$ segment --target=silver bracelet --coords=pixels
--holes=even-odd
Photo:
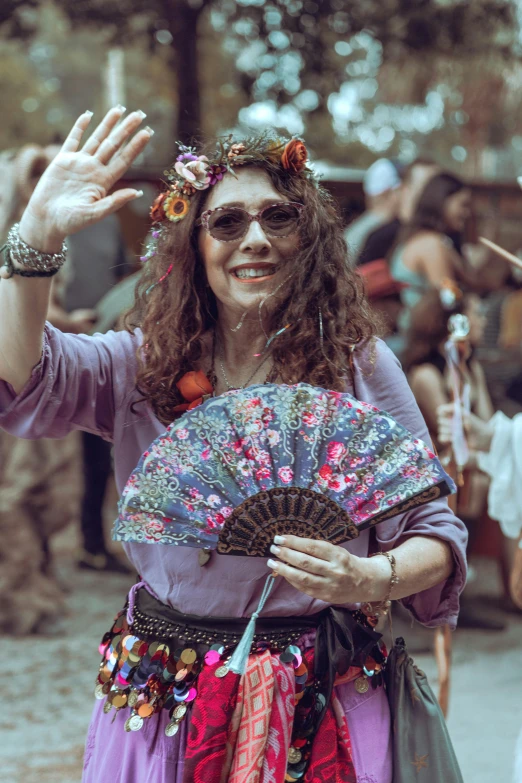
[[[65,264],[67,247],[65,240],[59,253],[44,253],[33,248],[26,243],[20,238],[19,231],[19,223],[17,223],[9,231],[6,243],[8,247],[11,259],[15,264],[32,269],[38,272],[49,272],[60,269]]]

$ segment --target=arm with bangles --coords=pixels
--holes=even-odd
[[[135,111],[118,125],[125,110],[120,107],[110,110],[80,151],[82,139],[92,117],[92,112],[85,112],[75,123],[60,152],[47,168],[38,183],[20,222],[18,233],[20,240],[39,254],[59,254],[66,236],[102,219],[139,195],[134,189],[125,188],[108,195],[110,189],[127,169],[148,143],[152,132],[142,130],[130,139],[141,123],[144,115]],[[0,378],[11,386],[18,394],[29,380],[33,369],[39,362],[42,351],[44,326],[50,303],[52,279],[48,272],[43,276],[22,276],[16,272],[29,272],[34,275],[34,268],[26,270],[11,258],[15,274],[0,283]]]
[[[271,550],[279,561],[268,560],[268,566],[282,576],[297,589],[315,598],[332,604],[379,603],[387,598],[400,599],[419,593],[447,580],[451,575],[454,566],[451,548],[447,542],[433,537],[414,535],[406,539],[398,546],[388,551],[395,557],[397,582],[390,591],[392,567],[385,557],[362,558],[353,555],[342,547],[323,542],[291,536],[284,536],[284,543],[272,545]],[[282,537],[276,537],[277,543]]]

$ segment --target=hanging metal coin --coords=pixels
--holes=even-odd
[[[131,732],[130,723],[131,718],[128,718],[125,722],[124,726],[124,730],[127,732]]]
[[[108,714],[112,707],[112,705],[110,701],[106,701],[106,702],[103,708],[103,712],[106,714]]]
[[[141,729],[143,725],[143,718],[138,715],[133,715],[128,721],[130,731],[137,731]]]
[[[361,694],[366,693],[369,689],[369,682],[368,678],[364,676],[359,676],[355,681],[355,687],[357,692]]]
[[[223,665],[223,666],[218,667],[215,672],[215,676],[219,678],[223,678],[227,675],[229,670],[227,666]]]
[[[135,691],[131,691],[128,697],[128,701],[127,702],[129,707],[133,707],[137,704],[138,700],[138,693]]]
[[[124,707],[127,702],[127,695],[124,693],[119,693],[113,698],[112,702],[113,706],[118,709]]]
[[[181,657],[181,661],[186,664],[192,664],[196,661],[197,657],[196,649],[191,648],[187,648],[182,651]]]
[[[173,718],[178,721],[182,719],[186,713],[188,709],[187,705],[183,703],[180,703],[175,709],[173,713]]]
[[[102,684],[98,684],[95,689],[94,692],[95,698],[98,700],[104,699],[106,694],[104,693],[103,688],[104,687]]]
[[[294,747],[290,747],[288,754],[288,762],[291,764],[297,764],[301,761],[302,757],[302,753],[298,749]]]
[[[166,725],[165,730],[165,735],[169,737],[171,737],[178,733],[179,727],[179,723],[176,721],[171,721]]]

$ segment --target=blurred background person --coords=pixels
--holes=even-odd
[[[410,220],[401,230],[396,247],[392,251],[390,261],[391,271],[394,279],[404,284],[401,297],[404,306],[408,309],[412,308],[430,288],[441,289],[446,281],[451,280],[458,284],[469,283],[471,273],[462,254],[462,238],[466,223],[471,215],[471,192],[464,182],[448,172],[443,172],[431,177],[420,195]]]
[[[461,370],[464,382],[469,385],[469,399],[471,411],[484,422],[488,421],[494,412],[482,367],[476,358],[476,349],[483,339],[485,320],[480,298],[476,293],[464,293],[456,304],[450,308],[444,306],[440,291],[433,289],[422,296],[410,312],[410,322],[402,359],[403,367],[417,402],[427,423],[432,440],[447,470],[457,479],[455,467],[447,441],[441,442],[438,436],[438,409],[452,401],[453,392],[444,347],[450,335],[448,321],[453,314],[460,313],[466,316],[469,322],[469,333],[467,342],[463,347]],[[466,524],[469,532],[468,552],[471,552],[476,541],[480,522],[487,509],[488,478],[479,468],[473,456],[466,466],[463,476],[463,486],[458,490],[456,512]],[[491,630],[501,630],[505,627],[502,621],[489,615],[481,606],[466,600],[465,592],[458,624],[462,627],[470,627]]]
[[[427,183],[432,177],[440,171],[440,167],[430,159],[418,158],[401,170],[401,185],[397,194],[398,202],[396,213],[385,223],[375,228],[367,237],[357,258],[357,265],[361,266],[375,260],[387,258],[397,241],[400,229],[411,221],[419,197]]]
[[[511,417],[522,411],[522,310],[520,306],[522,299],[522,277],[517,269],[498,258],[486,268],[489,275],[489,291],[483,300],[486,324],[483,340],[478,352],[479,357],[484,370],[494,408]]]
[[[53,571],[51,543],[52,536],[78,519],[81,484],[79,457],[79,441],[76,433],[59,440],[43,439],[31,442],[13,437],[2,431],[0,437],[0,626],[3,633],[23,634],[32,633],[54,633],[60,630],[59,618],[65,610],[64,590]],[[39,179],[50,160],[44,149],[35,145],[29,145],[19,150],[4,152],[1,157],[0,213],[1,241],[5,240],[8,228],[19,219]],[[59,328],[77,333],[91,330],[95,316],[94,312],[82,310],[67,314],[59,305],[60,288],[63,282],[55,278],[49,318]]]
[[[119,221],[116,215],[111,215],[94,226],[89,226],[68,239],[68,255],[60,291],[56,291],[48,316],[51,323],[64,331],[74,331],[69,326],[70,321],[76,323],[78,318],[83,316],[92,319],[85,323],[85,332],[99,331],[97,308],[101,301],[109,292],[116,291],[119,281],[132,270],[127,258]],[[82,569],[128,573],[129,569],[106,545],[104,529],[104,509],[109,490],[113,489],[112,500],[116,501],[112,464],[112,444],[94,433],[82,432],[80,436],[82,448],[83,486],[80,513],[81,546],[77,556],[77,565]],[[106,331],[117,326],[117,318],[112,321],[99,325]],[[120,305],[118,317],[131,302],[125,299]]]
[[[362,183],[365,200],[365,210],[360,216],[350,223],[345,232],[345,238],[348,248],[350,263],[355,264],[368,238],[377,228],[394,220],[398,212],[401,181],[398,167],[391,161],[385,158],[381,158],[374,162],[365,172]]]
[[[402,181],[399,188],[393,193],[398,202],[395,213],[389,220],[372,231],[368,236],[357,259],[358,268],[365,281],[366,291],[373,307],[381,316],[385,333],[384,337],[389,346],[396,354],[400,353],[402,346],[402,339],[398,329],[399,317],[403,306],[400,294],[403,284],[394,279],[390,270],[389,256],[396,243],[402,226],[411,219],[414,207],[421,192],[427,181],[439,171],[438,167],[429,160],[419,159],[402,170]]]
[[[128,260],[118,217],[113,214],[96,224],[85,228],[68,239],[67,272],[62,295],[63,308],[68,313],[88,310],[96,312],[101,300],[134,270]],[[84,482],[80,516],[82,545],[76,562],[80,568],[101,571],[129,572],[129,568],[109,550],[106,544],[104,530],[104,506],[109,488],[114,489],[112,494],[115,499],[115,487],[112,483],[112,444],[93,433],[81,432]],[[123,300],[119,316],[132,301]],[[104,324],[104,330],[118,326],[116,322]],[[96,332],[100,327],[96,323]]]
[[[488,505],[489,516],[499,522],[505,537],[505,551],[509,559],[509,588],[510,596],[515,606],[522,611],[522,413],[517,414],[511,419],[498,410],[491,419],[485,420],[472,413],[466,416],[465,425],[470,448],[470,461],[489,477]],[[451,443],[454,404],[442,404],[437,410],[437,441],[442,445]]]

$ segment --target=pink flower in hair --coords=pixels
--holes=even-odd
[[[175,161],[175,169],[177,174],[189,183],[193,187],[197,190],[203,190],[209,187],[211,180],[209,173],[209,165],[207,156],[199,156],[195,159],[187,160],[187,156],[179,156],[185,159]]]

